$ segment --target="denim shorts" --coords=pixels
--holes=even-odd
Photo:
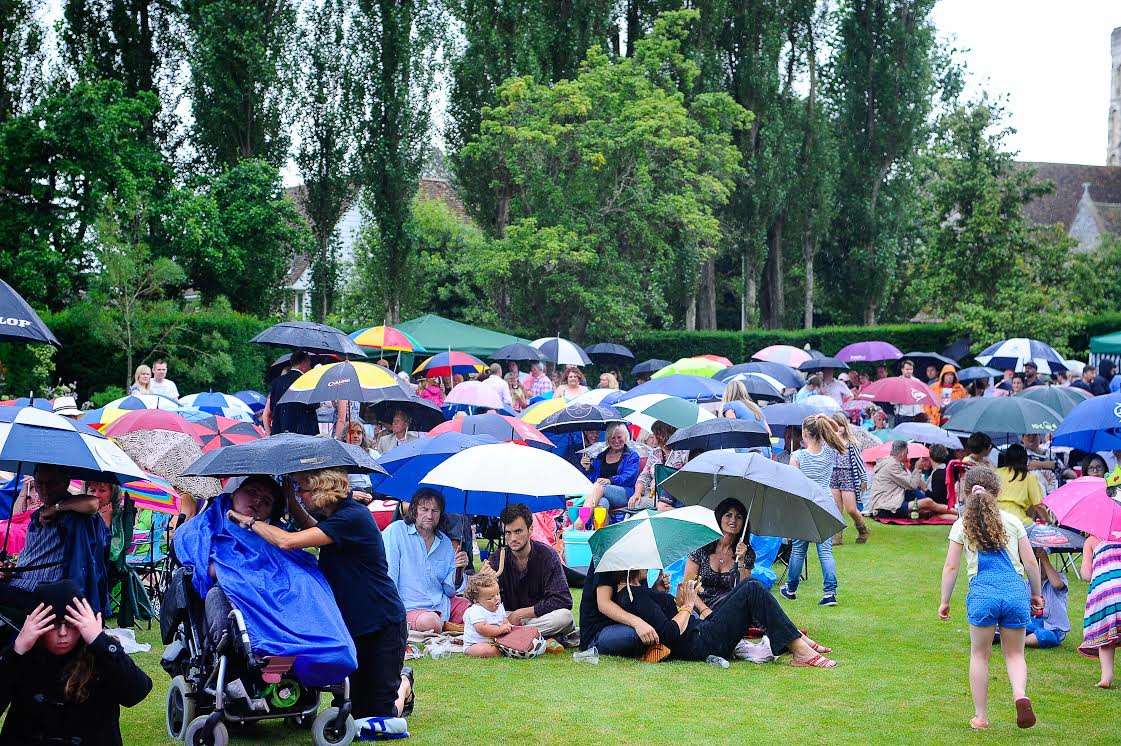
[[[1061,630],[1055,630],[1045,629],[1042,617],[1032,617],[1026,629],[1026,633],[1035,635],[1039,648],[1047,648],[1058,647],[1064,639],[1067,633]]]
[[[978,627],[999,627],[1013,629],[1027,628],[1030,618],[1030,602],[1021,582],[1018,589],[999,588],[989,585],[971,584],[966,600],[967,618],[970,625]]]

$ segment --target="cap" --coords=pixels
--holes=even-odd
[[[56,622],[60,622],[65,616],[65,610],[72,602],[74,598],[83,598],[84,596],[72,580],[66,579],[56,582],[39,584],[36,589],[35,594],[37,602],[47,605],[54,612]]]

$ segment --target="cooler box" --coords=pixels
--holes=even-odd
[[[590,536],[595,532],[584,530],[570,529],[563,531],[563,537],[565,550],[564,565],[584,572],[591,563],[591,551],[588,543]]]
[[[397,500],[382,500],[374,499],[368,507],[380,531],[385,530],[392,521],[398,502]]]

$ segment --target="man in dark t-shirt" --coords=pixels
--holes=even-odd
[[[580,650],[586,650],[595,647],[600,654],[627,657],[640,657],[646,648],[639,634],[638,627],[653,633],[649,625],[638,617],[623,610],[612,600],[608,602],[620,619],[627,619],[627,624],[611,618],[601,610],[597,597],[600,586],[610,587],[613,591],[619,573],[596,573],[594,564],[589,567],[579,609],[580,639]],[[656,642],[656,634],[651,641]]]
[[[289,370],[274,380],[270,386],[268,399],[262,419],[270,435],[274,435],[288,432],[316,436],[319,432],[315,406],[299,403],[279,403],[294,381],[309,370],[311,366],[310,356],[304,351],[292,352]]]

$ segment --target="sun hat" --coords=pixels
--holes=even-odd
[[[60,396],[53,399],[52,408],[53,413],[66,417],[79,417],[83,415],[83,411],[79,409],[73,396]]]

